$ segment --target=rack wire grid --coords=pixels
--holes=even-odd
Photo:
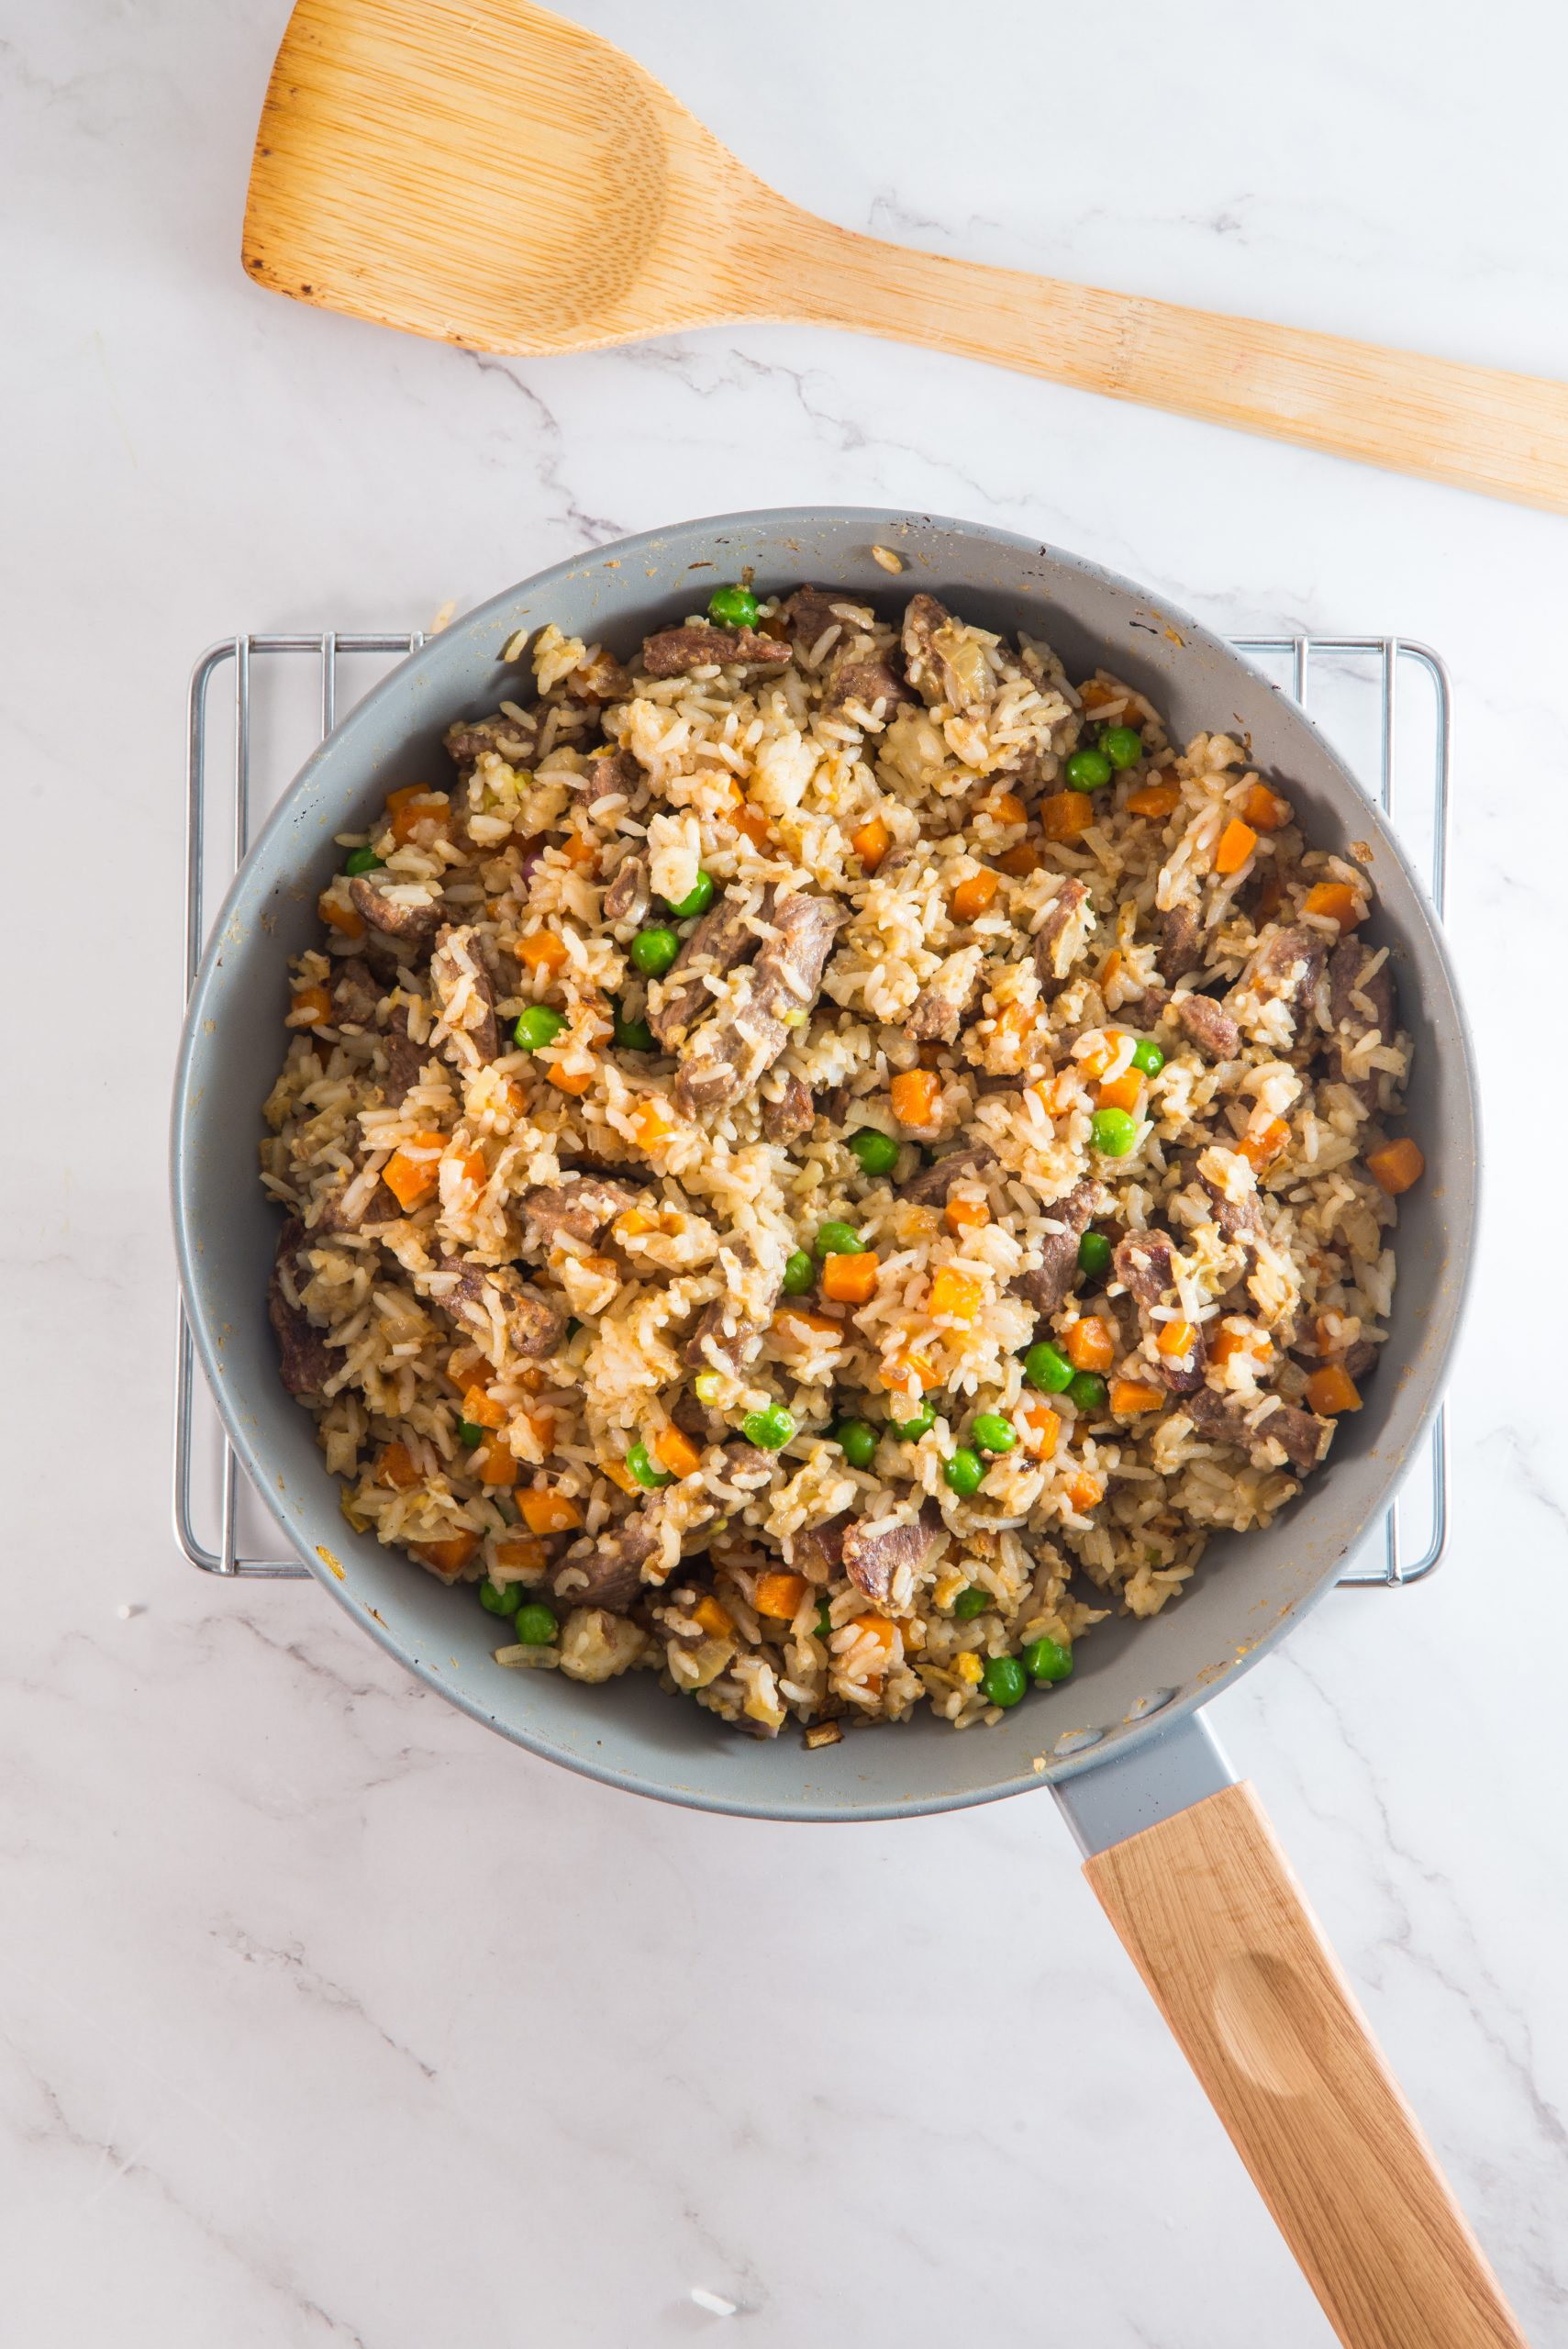
[[[427,640],[421,631],[359,633],[242,635],[213,644],[195,663],[189,686],[183,980],[187,997],[206,943],[207,918],[247,852],[255,811],[269,812],[306,755],[386,669]],[[1296,636],[1237,638],[1234,648],[1260,665],[1275,687],[1312,713],[1397,829],[1440,918],[1445,907],[1451,774],[1451,695],[1445,665],[1427,645],[1396,637]],[[197,1378],[191,1330],[180,1308],[174,1389],[173,1520],[182,1553],[199,1570],[228,1578],[309,1579],[303,1564],[267,1553],[277,1536],[270,1514],[239,1468],[204,1382]],[[1349,1586],[1400,1589],[1434,1571],[1445,1553],[1451,1510],[1446,1413],[1440,1408],[1425,1443],[1426,1473],[1414,1464],[1383,1520],[1350,1557],[1339,1580]],[[228,794],[228,823],[218,821],[218,793]],[[214,691],[225,670],[231,688],[227,697]]]

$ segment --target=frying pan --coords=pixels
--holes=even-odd
[[[1476,1206],[1477,1121],[1472,1048],[1440,936],[1396,843],[1324,738],[1240,655],[1166,602],[1085,562],[998,530],[919,515],[851,508],[762,512],[684,524],[594,551],[499,595],[410,657],[361,704],[311,758],[252,849],[217,918],[189,1007],[177,1070],[172,1136],[173,1207],[182,1285],[197,1348],[232,1443],[299,1555],[354,1621],[435,1691],[529,1750],[619,1788],[752,1818],[826,1821],[915,1816],[1051,1787],[1082,1844],[1091,1884],[1155,1997],[1337,2330],[1354,2349],[1473,2349],[1523,2339],[1249,1787],[1236,1785],[1197,1708],[1267,1653],[1333,1584],[1342,1561],[1383,1508],[1434,1408],[1462,1305]],[[439,773],[439,736],[452,718],[485,714],[517,684],[499,655],[514,631],[547,621],[624,653],[749,566],[763,594],[814,579],[889,605],[923,587],[985,625],[1048,639],[1077,675],[1103,662],[1151,696],[1177,739],[1217,727],[1250,739],[1256,762],[1284,783],[1318,842],[1370,841],[1379,901],[1369,935],[1389,949],[1415,1050],[1408,1110],[1430,1172],[1401,1202],[1393,1332],[1362,1413],[1340,1423],[1329,1465],[1268,1531],[1216,1539],[1191,1586],[1151,1622],[1107,1621],[1084,1646],[1072,1681],[966,1737],[929,1717],[812,1753],[790,1734],[768,1744],[740,1739],[640,1675],[590,1693],[557,1675],[497,1669],[490,1618],[344,1522],[308,1417],[282,1389],[263,1302],[278,1222],[255,1177],[261,1106],[281,1054],[286,962],[315,937],[317,895],[339,861],[333,836],[365,824],[391,789]],[[879,545],[904,560],[896,583],[872,552]]]

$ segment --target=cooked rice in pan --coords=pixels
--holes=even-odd
[[[295,965],[285,1064],[268,1102],[262,1179],[287,1213],[269,1298],[286,1385],[311,1410],[349,1521],[477,1596],[496,1618],[498,1661],[597,1682],[641,1667],[743,1730],[833,1742],[845,1721],[906,1719],[921,1702],[964,1728],[1068,1675],[1076,1642],[1112,1609],[1151,1616],[1183,1588],[1213,1530],[1264,1527],[1318,1467],[1375,1364],[1391,1306],[1395,1198],[1421,1171],[1415,1143],[1390,1136],[1409,1061],[1385,952],[1364,947],[1369,852],[1308,846],[1285,792],[1223,733],[1173,747],[1151,704],[1104,671],[1074,685],[1044,642],[1009,642],[915,595],[897,624],[828,589],[761,601],[733,586],[700,618],[647,640],[632,667],[550,627],[506,649],[517,682],[495,715],[449,730],[451,769],[395,796],[321,898],[322,941]]]

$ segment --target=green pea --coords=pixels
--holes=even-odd
[[[517,1642],[526,1645],[542,1645],[551,1643],[558,1637],[559,1626],[557,1617],[550,1607],[540,1602],[533,1602],[520,1608],[516,1617],[515,1629]]]
[[[505,1617],[515,1613],[524,1595],[523,1587],[518,1585],[499,1586],[486,1577],[478,1586],[480,1604],[493,1614]]]
[[[1159,1074],[1164,1065],[1165,1056],[1161,1047],[1151,1040],[1143,1039],[1136,1042],[1132,1055],[1132,1065],[1144,1074],[1150,1076]]]
[[[672,914],[679,919],[690,918],[705,913],[712,903],[716,886],[707,873],[699,871],[696,880],[692,889],[678,901],[665,900]]]
[[[1008,1709],[1018,1704],[1027,1692],[1028,1681],[1023,1664],[1013,1655],[989,1658],[984,1669],[981,1685],[991,1704]]]
[[[1104,1233],[1092,1230],[1084,1232],[1079,1243],[1077,1261],[1079,1269],[1090,1277],[1098,1278],[1109,1270],[1112,1264],[1114,1252],[1111,1241]]]
[[[1054,1394],[1062,1392],[1070,1386],[1073,1374],[1071,1364],[1059,1348],[1048,1341],[1040,1341],[1030,1347],[1023,1357],[1023,1373],[1028,1383],[1040,1392]]]
[[[854,1254],[864,1252],[864,1245],[852,1227],[842,1220],[829,1220],[819,1226],[814,1244],[817,1260],[822,1261],[829,1254]]]
[[[1092,1136],[1095,1147],[1105,1155],[1114,1158],[1126,1157],[1134,1147],[1138,1137],[1139,1122],[1130,1113],[1118,1108],[1112,1107],[1095,1110],[1091,1120]]]
[[[970,1497],[978,1490],[985,1473],[984,1464],[974,1451],[961,1445],[943,1463],[943,1476],[951,1489],[961,1497]]]
[[[796,1431],[794,1417],[785,1408],[776,1402],[769,1404],[765,1410],[746,1415],[741,1423],[741,1433],[749,1442],[763,1450],[777,1451],[789,1442]]]
[[[833,1431],[832,1441],[838,1444],[851,1466],[862,1469],[869,1467],[875,1454],[878,1442],[877,1431],[868,1423],[860,1419],[850,1419],[841,1423]]]
[[[457,1423],[456,1431],[460,1442],[467,1450],[473,1450],[485,1442],[486,1431],[484,1428],[460,1419]]]
[[[627,1018],[617,1008],[615,1020],[613,1042],[620,1048],[643,1052],[653,1052],[657,1048],[653,1032],[646,1019]]]
[[[967,1621],[980,1615],[994,1604],[992,1594],[980,1585],[971,1585],[961,1590],[952,1602],[951,1612],[956,1620]]]
[[[808,1293],[815,1285],[816,1274],[811,1256],[803,1250],[796,1249],[790,1253],[785,1262],[782,1285],[785,1295],[797,1296]]]
[[[1023,1661],[1026,1670],[1036,1682],[1060,1682],[1070,1676],[1074,1666],[1072,1650],[1048,1636],[1041,1636],[1027,1645],[1023,1652]]]
[[[673,931],[666,927],[655,926],[639,931],[632,941],[630,949],[631,959],[638,969],[646,976],[660,977],[671,968],[680,952],[680,941]]]
[[[1137,765],[1144,755],[1144,747],[1139,729],[1124,724],[1106,729],[1100,736],[1099,748],[1115,770],[1123,771]]]
[[[755,627],[760,612],[758,598],[744,585],[736,584],[718,587],[710,597],[707,608],[710,618],[720,625],[732,628]]]
[[[1095,1373],[1082,1371],[1073,1375],[1066,1390],[1069,1398],[1081,1413],[1094,1413],[1101,1411],[1106,1408],[1108,1391],[1105,1380]]]
[[[520,1050],[534,1052],[550,1043],[564,1030],[567,1024],[564,1015],[550,1007],[536,1004],[528,1007],[517,1016],[513,1031],[514,1044]]]
[[[992,1455],[1004,1454],[1015,1448],[1018,1441],[1017,1433],[1008,1419],[1000,1413],[987,1412],[977,1415],[973,1422],[972,1431],[975,1445],[984,1453]]]
[[[814,1628],[816,1638],[825,1642],[829,1636],[833,1629],[829,1609],[825,1602],[819,1609]]]
[[[655,1466],[643,1442],[637,1440],[626,1453],[626,1466],[639,1485],[650,1490],[661,1488],[674,1481],[673,1476]]]
[[[1087,794],[1103,787],[1110,782],[1113,771],[1110,760],[1100,750],[1084,749],[1073,753],[1066,762],[1065,779],[1069,787]]]
[[[934,1405],[924,1401],[908,1420],[889,1422],[891,1431],[897,1440],[903,1442],[917,1442],[934,1425],[936,1415]]]
[[[344,870],[349,875],[356,875],[384,867],[384,861],[377,856],[373,848],[367,845],[356,849],[350,853],[345,862]]]
[[[899,1153],[899,1144],[891,1137],[876,1130],[863,1129],[849,1136],[847,1145],[867,1175],[877,1176],[891,1173],[896,1164]]]

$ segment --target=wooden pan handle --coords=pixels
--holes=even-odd
[[[1088,1879],[1169,2024],[1346,2349],[1529,2349],[1494,2276],[1376,2043],[1250,1784],[1232,1786],[1098,1854],[1084,1865]]]

